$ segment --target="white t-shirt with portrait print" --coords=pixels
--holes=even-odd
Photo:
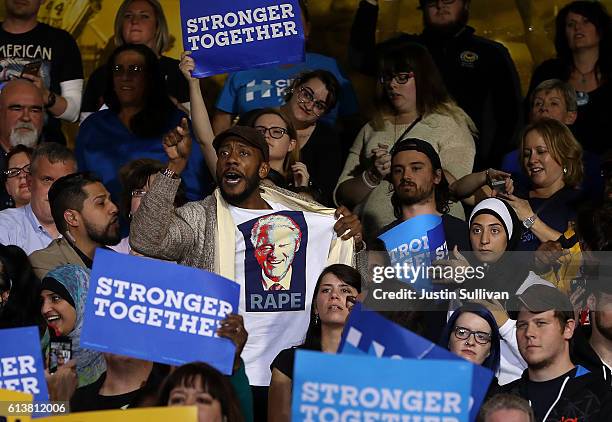
[[[271,378],[270,364],[280,351],[303,342],[308,327],[311,303],[317,279],[326,265],[331,243],[336,237],[333,228],[335,221],[333,216],[290,210],[281,204],[267,201],[273,210],[257,210],[229,207],[236,229],[235,281],[241,285],[239,311],[244,319],[245,327],[249,335],[247,343],[242,354],[250,384],[257,386],[268,386]],[[260,245],[258,261],[254,245]]]

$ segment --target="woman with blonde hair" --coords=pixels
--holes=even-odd
[[[545,118],[531,124],[524,129],[519,148],[519,157],[523,170],[531,182],[529,187],[518,186],[501,196],[505,198],[515,211],[527,230],[523,235],[518,250],[536,250],[540,244],[549,241],[556,241],[570,226],[575,219],[577,206],[581,193],[578,189],[583,177],[582,148],[568,128],[562,123],[553,119]]]
[[[536,250],[541,243],[558,240],[571,226],[575,218],[578,202],[584,194],[579,188],[583,178],[582,148],[568,128],[562,122],[549,118],[543,118],[525,127],[520,138],[519,157],[522,170],[528,178],[528,186],[515,185],[507,173],[492,169],[466,176],[451,185],[451,190],[456,197],[464,198],[476,193],[476,197],[495,195],[505,199],[515,211],[526,230],[523,234],[517,250],[529,251]],[[494,181],[506,179],[506,184],[502,190],[492,190],[490,187]]]
[[[335,201],[351,208],[360,206],[365,239],[370,239],[382,228],[395,219],[391,202],[392,188],[389,179],[391,168],[390,150],[395,143],[407,137],[421,139],[431,144],[439,155],[447,178],[452,181],[472,172],[475,154],[475,145],[473,137],[475,126],[467,115],[450,97],[432,58],[425,48],[415,43],[402,43],[388,48],[381,56],[379,63],[379,79],[381,91],[380,114],[364,126],[356,138],[335,191]],[[451,214],[460,218],[465,218],[461,204],[452,204]]]

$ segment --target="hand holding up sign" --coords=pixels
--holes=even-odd
[[[168,168],[178,175],[185,169],[191,150],[191,137],[188,123],[186,118],[182,118],[179,126],[167,133],[163,139],[163,147],[169,159]]]
[[[192,51],[185,51],[181,53],[181,60],[179,64],[179,68],[184,76],[188,82],[195,81],[199,80],[191,75],[195,68],[195,63],[194,59],[190,55]]]
[[[248,338],[248,333],[244,327],[243,316],[235,314],[230,314],[222,321],[220,327],[217,331],[217,336],[228,338],[236,345],[236,349],[233,369],[234,373],[240,366],[240,356]]]

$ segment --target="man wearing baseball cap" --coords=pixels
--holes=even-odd
[[[463,251],[470,249],[468,234],[468,226],[466,222],[449,214],[449,186],[442,169],[440,157],[431,144],[423,140],[414,138],[407,138],[396,143],[391,150],[391,167],[390,180],[394,190],[391,199],[396,220],[382,229],[381,234],[412,218],[422,215],[436,215],[441,216],[447,246],[449,250],[457,249]],[[447,302],[441,302],[424,314],[426,328],[424,335],[435,342],[439,338],[446,321],[448,306]]]
[[[390,177],[393,188],[393,194],[391,198],[395,216],[397,220],[382,229],[381,234],[411,218],[421,215],[433,214],[441,216],[448,248],[452,250],[457,246],[459,250],[469,250],[468,226],[466,222],[449,214],[449,185],[443,172],[439,155],[430,143],[416,138],[407,138],[396,143],[391,150],[391,170]]]
[[[510,316],[516,319],[516,333],[520,354],[529,366],[520,379],[502,387],[503,391],[519,395],[528,400],[533,408],[537,421],[612,421],[612,391],[604,381],[600,373],[593,373],[581,366],[575,366],[570,357],[570,342],[573,336],[576,324],[573,307],[567,296],[555,288],[537,284],[528,288],[509,304]]]
[[[169,159],[168,166],[154,181],[132,221],[130,243],[134,250],[145,255],[168,260],[214,272],[237,282],[241,287],[239,311],[243,316],[249,338],[242,354],[253,391],[256,415],[265,415],[271,363],[279,352],[301,342],[308,326],[311,296],[319,273],[327,265],[337,263],[355,265],[353,238],[361,245],[361,224],[344,206],[337,210],[329,209],[279,188],[261,185],[270,170],[268,144],[262,135],[251,127],[234,126],[219,134],[212,142],[217,154],[216,175],[218,187],[210,197],[174,209],[173,201],[180,182],[180,174],[185,169],[191,148],[190,134],[180,126],[164,138],[164,147]],[[283,246],[287,230],[270,223],[266,227],[265,248],[255,249],[250,235],[259,222],[271,214],[290,216],[303,234],[300,247],[303,257],[299,268],[294,259],[289,284],[271,285],[267,291],[262,291],[260,260],[286,261]]]

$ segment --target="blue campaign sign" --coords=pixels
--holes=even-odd
[[[48,393],[44,373],[44,366],[42,358],[38,327],[33,327],[0,329],[0,389],[19,391],[32,394],[35,402],[44,402],[48,400]]]
[[[365,308],[358,302],[353,308],[346,322],[339,347],[338,352],[343,354],[374,355],[378,357],[406,358],[415,359],[425,359],[464,360],[453,353],[406,329],[388,320],[379,314]],[[476,420],[478,412],[494,375],[492,371],[484,367],[465,361],[470,367],[473,372],[471,391],[473,401],[470,410],[470,421]]]
[[[413,276],[401,280],[413,284],[414,290],[432,290],[432,284],[425,274],[418,272],[418,268],[424,268],[430,265],[432,261],[447,258],[448,252],[444,229],[441,217],[436,215],[421,215],[409,219],[380,235],[379,239],[383,241],[387,250],[392,265],[405,264],[414,269]]]
[[[225,374],[231,374],[234,357],[235,346],[229,339],[217,337],[215,333],[221,321],[230,313],[237,313],[240,288],[238,284],[213,273],[168,262],[120,254],[98,248],[95,256],[86,306],[81,342],[82,347],[173,365],[178,365],[195,361],[207,362]]]
[[[302,350],[297,350],[293,382],[292,421],[376,421],[407,420],[457,422],[467,422],[470,385],[472,374],[467,362],[458,361],[430,360],[426,361],[410,359],[401,360],[380,359],[370,356],[338,355]]]
[[[304,61],[304,35],[300,8],[297,0],[242,0],[220,1],[181,0],[180,4],[184,51],[191,51],[196,65],[192,75],[198,78],[223,73],[287,63],[296,63]]]

